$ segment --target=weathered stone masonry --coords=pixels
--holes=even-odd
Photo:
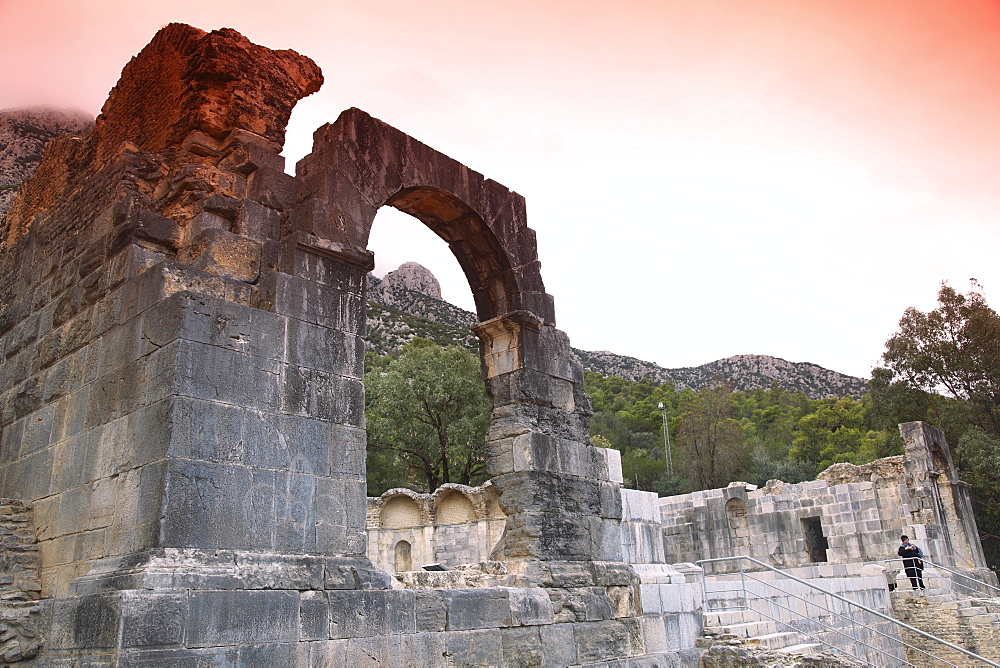
[[[522,197],[356,109],[316,132],[314,150],[289,177],[279,152],[291,107],[322,84],[322,74],[312,61],[291,51],[270,51],[227,29],[209,33],[172,23],[128,64],[89,136],[57,138],[8,211],[0,268],[0,495],[32,504],[37,534],[44,629],[40,666],[101,656],[122,666],[159,662],[221,665],[506,664],[567,665],[687,649],[692,643],[664,633],[667,614],[641,615],[637,572],[621,562],[621,498],[613,458],[587,440],[589,401],[542,280]],[[389,589],[389,578],[365,557],[364,277],[373,264],[366,240],[377,208],[387,204],[414,215],[448,243],[465,271],[476,298],[484,377],[495,408],[488,440],[491,472],[506,526],[492,557],[503,562],[491,588]]]

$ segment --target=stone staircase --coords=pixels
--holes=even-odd
[[[893,599],[906,598],[922,599],[928,604],[959,618],[966,618],[970,624],[989,626],[1000,629],[1000,599],[955,592],[946,579],[937,576],[933,569],[928,569],[925,573],[924,581],[928,588],[921,591],[913,591],[908,580],[901,572],[896,579],[897,588],[892,594]]]
[[[894,614],[897,619],[942,639],[974,652],[994,661],[1000,661],[1000,599],[957,593],[950,588],[947,580],[938,578],[928,569],[924,574],[924,581],[928,588],[921,591],[913,591],[905,578],[897,579],[897,589],[891,593]],[[968,658],[949,652],[947,648],[932,646],[912,634],[904,633],[904,640],[959,665],[967,665]],[[920,657],[911,653],[910,660],[917,663]]]
[[[724,640],[728,636],[732,636],[733,641],[746,646],[769,650],[784,654],[809,656],[817,654],[824,648],[820,643],[811,642],[800,633],[792,631],[779,631],[777,622],[769,620],[762,620],[759,614],[752,610],[723,610],[704,613],[704,624],[703,635]]]
[[[908,589],[893,591],[893,598],[907,598],[924,599],[928,605],[932,605],[942,611],[947,611],[954,616],[960,618],[966,618],[970,624],[992,626],[1000,630],[1000,599],[965,596],[960,595],[943,588],[929,588],[919,593]]]

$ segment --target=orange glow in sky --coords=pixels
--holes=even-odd
[[[1000,192],[995,171],[1000,159],[1000,5],[988,0],[622,0],[615,4],[557,1],[263,1],[0,0],[0,109],[45,104],[98,112],[124,64],[166,23],[179,20],[207,30],[228,26],[271,48],[292,48],[315,59],[327,77],[323,90],[302,102],[293,115],[286,147],[289,172],[309,148],[312,130],[355,105],[526,196],[548,290],[555,296],[558,322],[578,348],[611,350],[673,367],[696,365],[735,354],[760,352],[867,377],[906,306],[931,309],[941,279],[964,291],[971,276],[980,279],[995,307],[1000,307]],[[448,249],[414,220],[389,210],[379,215],[372,239],[380,274],[409,259],[424,263],[442,280],[446,298],[471,310],[469,289]]]

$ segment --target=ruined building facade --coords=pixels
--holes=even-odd
[[[609,452],[591,446],[588,435],[589,399],[539,272],[534,233],[527,225],[523,197],[354,108],[316,131],[313,150],[289,177],[280,153],[286,122],[296,101],[320,88],[321,70],[307,57],[254,45],[231,29],[208,32],[172,23],[127,65],[89,135],[55,139],[9,209],[2,231],[0,330],[0,495],[31,506],[40,584],[27,597],[42,629],[22,644],[42,665],[93,657],[134,664],[358,665],[359,657],[396,664],[574,664],[687,650],[664,641],[665,616],[641,614],[637,571],[622,561],[620,480],[614,480]],[[374,264],[367,243],[375,212],[387,204],[415,216],[448,244],[467,276],[476,301],[483,376],[494,407],[488,438],[489,466],[503,528],[492,554],[492,587],[390,589],[390,577],[367,559],[363,366],[366,274]]]
[[[904,455],[877,460],[864,465],[836,464],[821,473],[815,481],[793,484],[775,481],[757,490],[738,482],[727,487],[661,499],[665,559],[671,563],[743,554],[782,569],[818,563],[845,564],[882,563],[895,558],[900,535],[907,534],[934,563],[992,583],[996,579],[986,565],[973,514],[968,484],[960,481],[943,433],[922,422],[900,424]]]

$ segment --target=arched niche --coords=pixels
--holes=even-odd
[[[412,498],[402,495],[387,498],[380,511],[379,527],[384,528],[411,528],[423,524],[422,514],[419,506]]]
[[[743,547],[749,545],[750,531],[746,505],[740,498],[731,498],[726,503],[726,512],[732,544],[735,547]]]
[[[412,570],[411,544],[407,541],[401,540],[394,545],[394,565],[396,573]]]
[[[452,525],[468,523],[477,519],[473,505],[467,496],[457,491],[448,491],[437,497],[435,508],[435,523],[439,525]]]

